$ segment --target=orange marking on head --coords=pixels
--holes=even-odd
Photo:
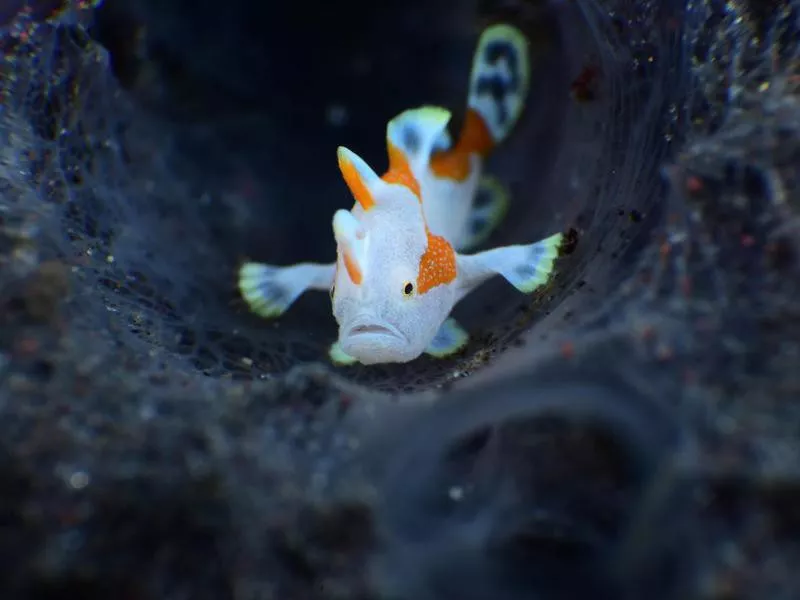
[[[453,148],[433,155],[430,162],[431,169],[438,177],[444,177],[458,181],[464,181],[469,177],[471,168],[470,157],[474,152],[484,158],[496,147],[493,137],[484,120],[478,112],[470,108],[467,112],[459,140]]]
[[[387,142],[389,159],[389,169],[381,178],[388,183],[404,185],[412,191],[421,202],[421,191],[419,183],[413,174],[407,159],[405,153],[390,142]]]
[[[338,160],[339,168],[348,187],[356,200],[362,207],[366,211],[373,207],[375,203],[373,196],[363,181],[355,166],[348,160],[340,155]]]
[[[343,257],[343,261],[347,272],[352,282],[356,285],[360,285],[363,279],[363,275],[356,261],[354,260],[349,251],[345,250],[342,252]]]
[[[420,261],[417,283],[417,292],[422,294],[439,285],[450,283],[456,278],[457,272],[455,251],[448,241],[443,237],[434,235],[428,230],[428,246]]]

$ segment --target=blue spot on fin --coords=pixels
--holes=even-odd
[[[509,196],[504,186],[496,178],[487,175],[482,177],[479,183],[471,212],[466,223],[467,235],[459,250],[466,250],[474,248],[485,242],[506,216],[509,206]]]
[[[388,141],[404,152],[414,170],[427,164],[433,152],[450,146],[452,142],[447,129],[451,116],[450,111],[440,106],[426,105],[404,111],[396,116],[387,124],[386,135]]]
[[[276,267],[264,264],[248,262],[241,266],[239,272],[238,285],[240,293],[252,311],[263,318],[274,318],[280,316],[297,297],[280,279],[280,274],[283,267]]]
[[[504,269],[502,273],[510,283],[523,293],[531,293],[539,287],[547,282],[554,270],[555,262],[559,254],[559,248],[564,238],[563,234],[557,233],[535,243],[520,248],[523,252],[523,259],[509,269]]]
[[[495,143],[499,144],[508,137],[523,111],[528,92],[530,80],[530,62],[528,42],[524,34],[517,28],[508,24],[501,23],[488,27],[481,35],[474,55],[470,79],[470,90],[468,98],[468,105],[480,114],[493,136]]]
[[[261,317],[269,319],[277,317],[284,313],[300,295],[309,290],[321,290],[330,288],[335,274],[335,263],[325,264],[299,264],[287,266],[275,266],[262,263],[246,262],[238,270],[238,286],[240,293],[250,309]]]
[[[440,327],[433,339],[424,352],[439,359],[455,353],[465,346],[469,338],[467,332],[458,324],[454,318],[451,317],[446,319]]]

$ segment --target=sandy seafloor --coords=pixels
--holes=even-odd
[[[1,4],[0,165],[0,599],[528,600],[534,598],[776,600],[800,598],[800,281],[798,277],[800,126],[799,14],[793,2],[563,1],[204,2],[19,0]],[[335,146],[345,144],[378,166],[385,162],[384,123],[400,110],[430,101],[462,112],[472,50],[482,27],[505,18],[530,35],[534,78],[526,116],[488,167],[512,192],[512,212],[487,245],[528,242],[560,229],[571,238],[549,287],[527,299],[500,282],[489,283],[455,311],[473,337],[466,351],[444,362],[425,357],[406,365],[334,369],[324,358],[336,331],[326,294],[308,295],[275,324],[250,316],[234,293],[235,267],[245,257],[281,264],[332,257],[329,214],[350,202],[335,166]]]

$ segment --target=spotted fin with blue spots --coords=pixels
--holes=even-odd
[[[502,276],[520,292],[528,294],[547,283],[554,270],[555,262],[564,238],[563,233],[557,233],[533,244],[505,246],[469,255],[465,254],[457,254],[458,278],[458,299],[462,298],[489,278],[498,275]]]
[[[335,263],[325,264],[305,263],[288,266],[276,266],[253,262],[245,262],[240,268],[238,274],[238,286],[240,293],[252,312],[266,319],[276,318],[281,315],[307,290],[329,290],[333,284],[335,275]]]
[[[507,214],[509,207],[509,196],[506,189],[498,179],[485,174],[480,180],[473,203],[472,210],[467,220],[465,240],[457,250],[466,250],[474,248],[485,242],[491,234],[500,224]]]
[[[404,111],[396,116],[387,124],[386,133],[387,142],[390,148],[390,159],[392,156],[391,147],[397,148],[409,162],[412,171],[416,172],[425,167],[428,163],[433,152],[442,150],[451,146],[452,142],[447,127],[451,117],[450,111],[442,107],[430,105],[426,105]]]
[[[467,333],[457,322],[454,318],[448,317],[442,324],[431,342],[424,352],[436,358],[444,358],[457,352],[463,348],[468,341],[469,337]]]
[[[468,107],[480,115],[492,137],[494,144],[498,145],[508,137],[523,111],[528,93],[530,80],[530,63],[528,42],[524,34],[518,29],[510,24],[500,23],[491,26],[484,30],[479,40],[473,59],[468,100]]]
[[[555,261],[559,253],[559,248],[563,240],[563,234],[558,233],[536,243],[526,246],[522,246],[524,257],[510,269],[502,271],[502,275],[516,288],[523,293],[531,293],[537,288],[545,284],[553,273]]]

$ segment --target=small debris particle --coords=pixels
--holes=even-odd
[[[694,194],[700,193],[705,187],[702,181],[699,177],[695,176],[689,176],[686,181],[686,188],[689,193]]]
[[[22,356],[31,356],[35,354],[39,349],[39,343],[36,339],[30,338],[24,338],[19,340],[16,344],[15,349],[16,353]]]
[[[658,345],[655,351],[656,358],[660,361],[670,361],[673,357],[673,349],[668,345],[664,343]]]
[[[332,104],[327,108],[326,117],[329,124],[335,127],[342,127],[348,122],[349,112],[346,107],[338,104]]]
[[[90,478],[88,474],[84,471],[75,471],[69,478],[69,485],[74,489],[79,490],[85,488],[89,483]]]
[[[461,501],[464,497],[464,490],[459,486],[454,486],[449,489],[448,494],[451,500],[456,501],[454,502]]]

